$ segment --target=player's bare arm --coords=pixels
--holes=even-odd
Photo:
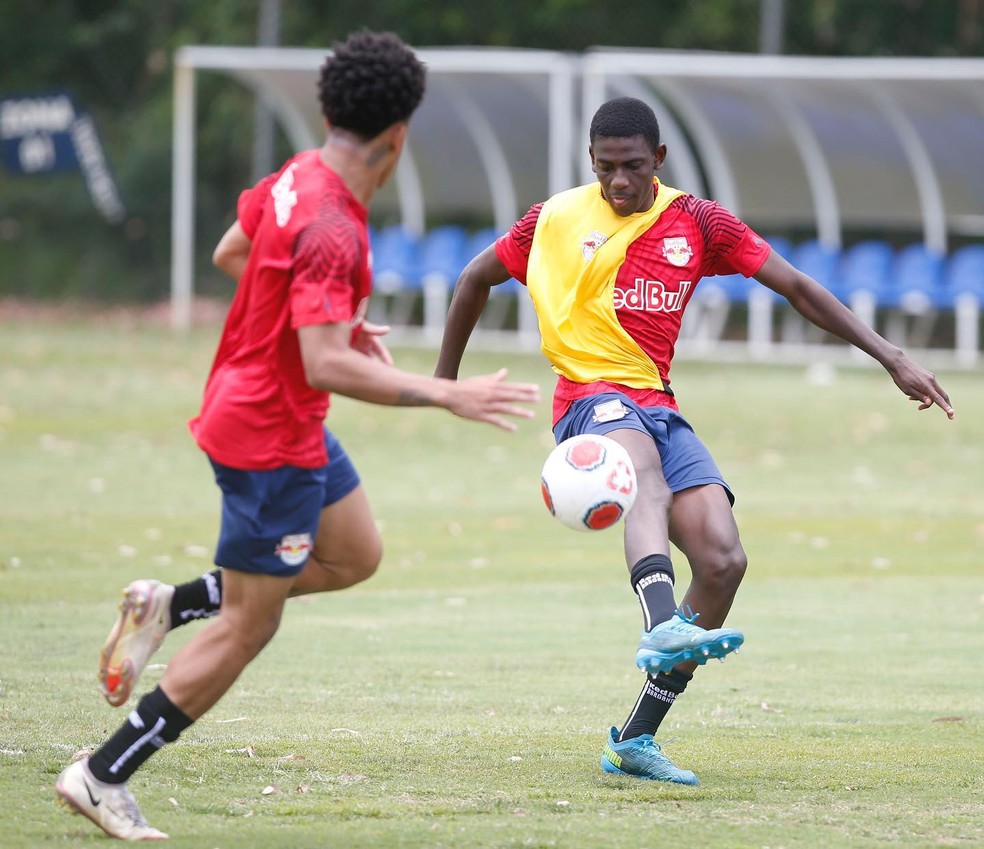
[[[434,374],[438,378],[456,379],[461,359],[470,337],[487,302],[491,287],[502,283],[509,279],[509,273],[496,254],[493,244],[470,261],[460,275],[453,294],[446,322],[441,348]]]
[[[823,286],[791,265],[774,250],[756,275],[758,280],[781,295],[810,322],[868,353],[886,369],[900,390],[911,399],[918,402],[920,410],[937,405],[953,420],[955,413],[947,394],[932,373],[915,363],[904,351],[893,345],[862,321]]]
[[[314,388],[344,395],[367,402],[390,406],[429,406],[442,407],[463,418],[486,422],[510,431],[515,430],[515,424],[506,417],[531,418],[534,411],[518,405],[539,401],[539,387],[534,384],[505,382],[506,369],[460,382],[406,372],[375,358],[368,357],[350,346],[351,327],[344,322],[301,327],[298,333],[307,380]]]
[[[212,261],[215,266],[234,279],[238,281],[244,271],[252,242],[243,230],[237,219],[222,236],[213,252]]]

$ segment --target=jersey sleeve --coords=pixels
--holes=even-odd
[[[737,273],[750,277],[757,273],[769,255],[771,248],[765,240],[729,211],[714,201],[691,197],[689,211],[696,221],[704,240],[704,258],[701,276],[723,275]]]
[[[259,181],[254,187],[245,190],[240,194],[237,205],[237,217],[244,232],[252,241],[262,216],[265,205],[273,184],[278,175],[272,174]]]
[[[359,241],[352,228],[338,227],[327,221],[312,222],[299,236],[295,246],[293,279],[291,285],[290,299],[292,328],[315,324],[348,322],[354,319],[353,293],[358,287],[358,279],[363,260]]]
[[[541,203],[535,205],[501,237],[495,242],[495,249],[497,256],[512,276],[517,280],[525,284],[528,261],[536,225],[542,207]]]

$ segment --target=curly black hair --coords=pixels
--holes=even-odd
[[[344,42],[336,42],[321,69],[318,85],[322,114],[332,126],[350,131],[365,139],[373,138],[395,122],[408,120],[421,101],[425,87],[425,68],[412,51],[398,36],[390,32],[379,33],[364,29],[351,34]]]
[[[589,142],[593,145],[597,138],[630,138],[638,135],[644,138],[654,154],[660,143],[660,132],[657,119],[651,107],[641,100],[630,97],[618,97],[610,100],[602,104],[593,116],[589,131]]]

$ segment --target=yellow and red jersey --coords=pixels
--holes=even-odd
[[[734,273],[751,276],[759,270],[771,251],[767,242],[720,205],[655,182],[655,203],[649,211],[619,217],[604,199],[597,183],[577,187],[534,206],[496,244],[497,255],[512,275],[527,286],[537,312],[543,350],[559,377],[554,399],[554,422],[562,416],[573,399],[617,388],[641,405],[677,407],[669,390],[670,368],[683,313],[702,277]]]

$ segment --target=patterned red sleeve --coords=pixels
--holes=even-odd
[[[515,279],[525,284],[528,260],[536,225],[543,203],[532,206],[529,210],[520,220],[516,222],[508,232],[497,240],[495,244],[496,255]]]
[[[237,206],[237,217],[241,227],[249,238],[253,239],[263,212],[264,207],[272,186],[278,174],[271,174],[258,182],[253,188],[244,190],[240,195]]]
[[[293,328],[314,324],[348,322],[354,318],[353,292],[358,286],[357,278],[361,265],[360,244],[352,226],[346,226],[345,221],[319,218],[312,222],[299,234],[294,247],[294,271],[291,287],[291,322]]]
[[[701,275],[708,276],[738,273],[748,277],[753,276],[761,267],[769,255],[771,248],[765,240],[726,209],[716,202],[685,195],[685,209],[694,219],[703,236],[704,250]]]

